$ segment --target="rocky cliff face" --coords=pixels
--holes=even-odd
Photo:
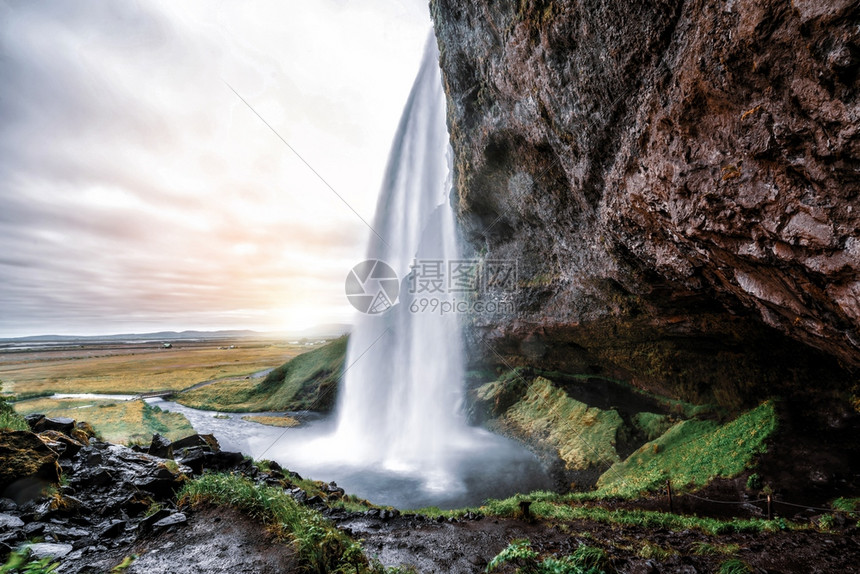
[[[476,345],[491,347],[504,364],[532,364],[578,372],[604,372],[690,399],[738,403],[760,396],[762,387],[804,385],[814,376],[818,387],[847,387],[860,366],[860,110],[857,93],[860,64],[860,4],[847,0],[761,0],[714,2],[695,0],[501,0],[432,0],[454,152],[457,210],[467,240],[481,258],[517,261],[519,282],[513,296],[514,314],[474,316]]]

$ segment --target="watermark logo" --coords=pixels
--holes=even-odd
[[[405,280],[405,292],[401,302],[411,313],[452,314],[488,314],[493,315],[514,313],[514,297],[517,286],[517,267],[515,261],[478,259],[414,259]],[[346,293],[351,305],[364,314],[381,314],[397,304],[400,286],[396,272],[382,260],[371,259],[358,264],[349,273],[346,280]]]
[[[409,294],[425,295],[470,294],[478,295],[494,292],[513,292],[517,286],[517,267],[515,261],[500,260],[461,259],[453,260],[427,259],[413,260],[409,277]]]
[[[454,313],[467,315],[486,314],[513,314],[515,310],[513,295],[517,287],[517,267],[515,261],[505,260],[471,259],[441,260],[435,259],[413,260],[408,278],[409,311],[413,313],[429,313],[443,315]]]
[[[348,273],[345,284],[345,292],[348,300],[360,313],[371,314],[380,314],[392,307],[397,301],[400,288],[399,280],[395,271],[385,261],[370,259],[355,265]]]

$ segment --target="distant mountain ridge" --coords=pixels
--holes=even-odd
[[[242,338],[265,336],[274,336],[287,338],[330,337],[340,336],[350,331],[350,325],[334,323],[315,326],[303,331],[285,332],[262,332],[251,330],[223,330],[209,331],[197,330],[173,331],[162,331],[158,332],[79,336],[73,335],[41,335],[6,338],[0,338],[0,342],[56,342],[91,341],[146,340],[160,340],[209,339],[219,339]]]

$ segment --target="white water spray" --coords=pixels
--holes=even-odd
[[[338,407],[337,441],[341,441],[351,462],[382,465],[385,469],[421,474],[430,486],[451,486],[447,479],[450,456],[464,444],[470,434],[461,411],[463,375],[462,339],[457,315],[439,313],[440,306],[451,297],[444,285],[442,291],[418,293],[421,279],[407,279],[413,262],[438,264],[445,282],[448,263],[459,259],[453,212],[449,200],[450,180],[448,135],[445,120],[445,98],[442,89],[435,38],[431,34],[419,72],[403,114],[391,151],[373,227],[383,240],[372,234],[367,258],[388,262],[402,280],[399,304],[381,315],[360,315],[349,342],[344,383]],[[423,313],[411,304],[422,299],[439,303],[434,314],[428,306]]]

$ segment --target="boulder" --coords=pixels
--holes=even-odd
[[[96,437],[96,430],[87,422],[78,422],[69,434],[73,438],[84,444],[88,444],[90,438]]]
[[[167,517],[171,515],[171,511],[164,509],[160,509],[151,515],[143,519],[140,524],[140,528],[144,531],[148,531],[152,529],[156,523]]]
[[[54,444],[62,444],[61,450],[56,451],[64,458],[73,458],[84,446],[84,444],[67,435],[55,430],[46,430],[39,433],[39,437],[50,447]]]
[[[40,413],[33,413],[25,416],[25,420],[33,431],[36,432],[42,429],[46,416]]]
[[[200,447],[207,447],[213,452],[220,452],[220,446],[216,438],[211,434],[196,434],[177,440],[172,443],[174,454],[183,448]]]
[[[54,430],[66,434],[70,433],[75,427],[75,420],[67,417],[46,417],[41,423],[39,431]]]
[[[50,484],[55,484],[59,482],[59,467],[57,463],[58,457],[57,453],[52,450],[36,435],[27,431],[0,431],[0,495],[21,502],[23,493],[31,492],[33,485],[44,486]],[[26,500],[29,494],[22,498]]]
[[[101,527],[99,534],[99,539],[108,538],[114,538],[125,532],[127,521],[118,519],[109,522]]]
[[[5,513],[0,515],[0,532],[4,532],[8,530],[16,529],[20,528],[24,526],[24,522],[19,518]]]
[[[183,513],[179,512],[170,515],[157,521],[153,524],[153,528],[164,528],[181,524],[185,524],[187,521],[187,516]]]
[[[230,470],[241,464],[245,459],[244,455],[239,452],[220,451],[213,454],[209,468],[217,470]]]
[[[152,436],[152,440],[148,450],[148,454],[166,459],[173,459],[174,450],[171,442],[165,437],[157,433]]]
[[[178,452],[176,460],[181,464],[188,466],[193,474],[201,474],[204,467],[208,467],[206,458],[211,458],[215,455],[205,447],[199,446],[184,448]]]
[[[45,558],[62,558],[69,554],[73,550],[73,546],[69,544],[43,543],[39,543],[35,544],[32,544],[28,547],[33,557],[38,560]]]

